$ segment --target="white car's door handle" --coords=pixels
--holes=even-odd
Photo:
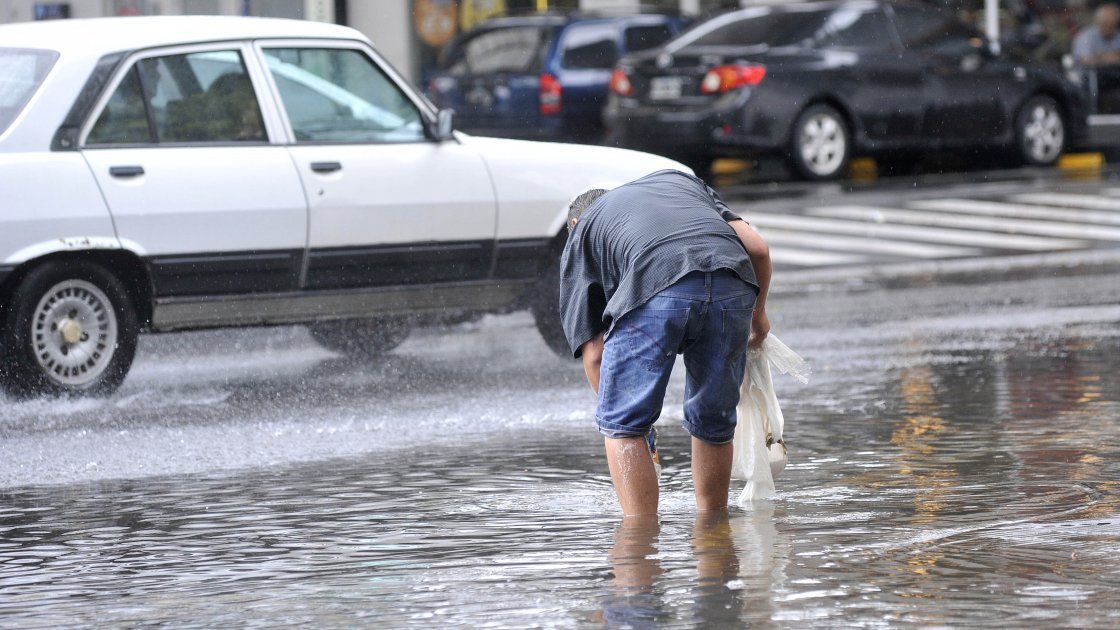
[[[145,171],[142,166],[134,165],[129,165],[127,166],[114,166],[110,167],[109,172],[111,176],[121,178],[128,178],[143,175]]]
[[[312,162],[310,166],[312,171],[319,173],[329,173],[336,172],[342,169],[341,163],[336,161],[322,161],[318,162]]]

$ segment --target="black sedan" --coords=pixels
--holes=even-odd
[[[605,119],[616,144],[665,154],[701,168],[718,156],[784,155],[798,175],[810,179],[828,179],[840,175],[852,155],[900,156],[933,149],[972,150],[1010,147],[1023,163],[1047,166],[1084,133],[1085,115],[1082,94],[1056,69],[1047,68],[1009,50],[999,54],[981,33],[934,7],[890,2],[857,1],[755,7],[724,14],[702,23],[660,49],[624,58],[614,71]]]

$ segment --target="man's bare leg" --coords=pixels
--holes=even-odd
[[[656,514],[658,505],[658,480],[645,437],[615,439],[604,438],[608,463],[614,487],[625,516]],[[730,456],[727,461],[730,467]]]
[[[692,460],[691,464],[697,507],[698,511],[718,510],[726,508],[728,496],[733,456],[733,444],[714,445],[692,437]]]

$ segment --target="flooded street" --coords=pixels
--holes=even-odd
[[[420,332],[377,365],[355,364],[329,354],[296,328],[144,338],[136,369],[119,393],[109,401],[5,401],[0,436],[0,624],[13,627],[171,625],[466,626],[824,626],[945,625],[1105,627],[1120,624],[1120,308],[1120,274],[1105,272],[1055,278],[978,279],[958,284],[784,293],[772,298],[773,331],[814,365],[808,386],[784,377],[776,382],[786,412],[790,465],[777,481],[777,499],[725,516],[696,516],[691,493],[687,436],[680,427],[683,389],[679,365],[661,419],[663,464],[661,519],[621,524],[592,416],[593,399],[578,366],[550,356],[524,313]]]

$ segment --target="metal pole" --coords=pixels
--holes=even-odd
[[[985,0],[985,33],[990,43],[993,53],[999,54],[1000,50],[999,0]]]

